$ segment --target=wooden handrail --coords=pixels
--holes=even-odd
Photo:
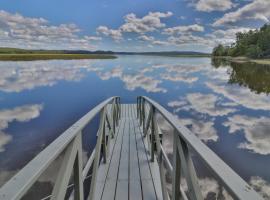
[[[62,163],[61,169],[58,174],[58,177],[64,174],[66,176],[70,176],[73,168],[75,166],[74,170],[75,182],[77,182],[74,186],[74,191],[76,197],[82,200],[83,198],[82,186],[83,178],[85,178],[95,159],[92,154],[89,159],[83,171],[82,166],[82,158],[81,133],[83,128],[101,111],[105,109],[105,107],[113,101],[115,102],[115,106],[113,108],[113,113],[117,113],[113,120],[113,123],[118,123],[119,117],[120,101],[120,97],[111,97],[99,104],[80,119],[70,127],[49,145],[42,151],[14,176],[6,183],[0,188],[0,200],[17,200],[23,197],[34,183],[37,181],[40,176],[59,155],[64,151],[64,157]],[[55,189],[52,195],[52,199],[57,198],[64,194],[67,188],[68,180],[58,178],[56,183],[54,187]],[[96,152],[95,148],[92,152]]]
[[[0,200],[17,200],[24,196],[33,184],[37,181],[40,176],[59,155],[63,155],[61,166],[56,178],[51,199],[63,199],[67,190],[70,177],[73,171],[74,177],[74,184],[72,194],[76,200],[82,200],[85,198],[83,188],[83,182],[87,175],[90,169],[92,169],[92,177],[90,188],[90,192],[87,197],[88,200],[94,200],[95,182],[100,161],[106,163],[111,138],[113,138],[121,116],[120,97],[111,97],[98,105],[69,128],[41,152],[0,189]],[[163,164],[164,163],[169,173],[173,177],[172,190],[172,199],[175,200],[181,198],[185,200],[191,199],[198,200],[204,199],[198,183],[198,180],[191,156],[191,150],[197,154],[197,155],[218,179],[223,183],[226,188],[235,199],[248,200],[261,200],[263,199],[239,176],[211,150],[186,128],[169,112],[163,107],[154,101],[147,97],[142,96],[137,98],[137,115],[144,137],[148,140],[148,145],[151,155],[151,162],[158,161],[161,179],[163,198],[165,200],[170,199],[167,189],[165,174],[166,170]],[[82,161],[82,131],[87,124],[100,112],[99,128],[97,135],[97,143],[83,170]],[[160,129],[157,120],[157,113],[161,114],[166,121],[172,126],[174,130],[173,134],[174,138],[173,151],[173,163],[171,163],[162,145],[162,138],[160,138]],[[183,173],[187,183],[188,189],[187,195],[180,186],[181,177],[181,173]],[[109,103],[111,108],[108,114],[107,106]],[[157,159],[153,159],[155,155]]]
[[[202,199],[201,191],[199,191],[198,182],[197,178],[191,157],[189,148],[193,150],[205,164],[224,185],[229,192],[235,199],[248,200],[262,200],[262,198],[237,174],[223,161],[210,149],[198,138],[190,131],[185,127],[179,123],[179,120],[158,103],[147,97],[143,96],[139,96],[137,99],[137,115],[140,119],[142,125],[146,124],[145,123],[145,112],[145,105],[147,102],[150,106],[149,112],[154,109],[161,114],[166,121],[174,128],[175,141],[174,154],[178,154],[181,164],[182,169],[186,176],[188,186],[191,191],[189,195],[194,199]],[[175,171],[180,169],[168,163],[165,164],[173,167],[173,174],[176,175]],[[162,155],[165,156],[165,162],[169,161],[165,154],[164,150],[165,149],[161,148]],[[179,191],[172,191],[177,195],[173,197],[177,200]],[[178,185],[173,188],[180,188],[180,185]],[[176,181],[177,184],[180,184],[179,181]]]

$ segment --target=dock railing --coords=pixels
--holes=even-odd
[[[183,199],[202,200],[203,198],[201,190],[198,181],[197,175],[193,163],[191,152],[196,154],[210,170],[215,176],[225,187],[230,194],[234,199],[247,200],[262,200],[262,198],[237,174],[198,138],[185,127],[180,124],[178,119],[169,112],[163,107],[149,98],[144,96],[139,96],[137,99],[137,116],[140,121],[145,137],[147,137],[151,147],[150,151],[151,157],[151,161],[154,161],[154,156],[156,156],[159,163],[160,175],[163,193],[163,197],[165,200],[170,199],[176,200]],[[157,112],[173,127],[173,163],[171,163],[162,145],[157,120]],[[167,188],[165,174],[166,169],[173,179],[172,182],[172,193],[170,197]],[[185,192],[180,185],[181,177],[185,177],[189,191]],[[163,167],[165,163],[166,168]]]
[[[69,199],[82,200],[92,200],[95,190],[98,168],[101,162],[106,163],[111,139],[113,138],[121,116],[120,97],[112,97],[99,104],[69,128],[50,144],[4,185],[0,189],[0,200],[19,200],[25,195],[38,179],[59,156],[63,156],[61,163],[51,195],[45,198],[56,200],[65,199],[70,179],[73,173],[73,181],[71,194]],[[154,162],[156,157],[159,164],[160,175],[162,187],[163,200],[171,199],[176,200],[183,199],[202,200],[203,198],[191,154],[195,153],[226,188],[234,199],[247,200],[261,200],[263,199],[239,176],[211,150],[186,128],[180,124],[178,119],[169,112],[163,107],[149,98],[142,96],[137,98],[137,115],[144,135],[149,143],[151,157],[150,161]],[[96,145],[84,167],[82,163],[82,130],[99,114],[100,118]],[[158,112],[173,128],[173,162],[170,161],[162,145],[157,117]],[[85,195],[84,186],[84,181],[90,172],[92,172],[90,188],[90,192]],[[172,193],[170,196],[167,189],[166,176],[167,171],[173,177],[172,184]],[[188,190],[184,191],[181,187],[181,177],[184,177],[187,183]]]
[[[114,137],[115,128],[118,124],[120,116],[120,97],[111,97],[98,105],[80,119],[63,133],[41,152],[4,185],[0,188],[0,200],[19,200],[25,195],[38,179],[48,168],[53,161],[61,155],[63,154],[63,157],[60,168],[57,175],[55,184],[54,184],[52,193],[47,199],[55,200],[64,199],[67,192],[69,181],[73,172],[74,181],[73,185],[72,198],[76,200],[85,200],[83,188],[84,181],[91,168],[92,170],[92,177],[90,189],[90,195],[86,198],[91,199],[91,193],[94,189],[95,185],[95,180],[97,171],[100,161],[106,162],[106,155],[110,141],[110,139]],[[100,113],[99,129],[97,135],[97,142],[93,151],[84,168],[82,162],[82,131],[91,121],[91,120]],[[105,127],[109,129],[109,135],[105,135]],[[107,107],[109,104],[111,109],[109,113]]]

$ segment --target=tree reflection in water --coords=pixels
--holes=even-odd
[[[213,58],[211,64],[216,68],[228,66],[232,69],[229,73],[230,73],[230,77],[228,81],[229,84],[237,84],[240,86],[248,87],[251,91],[256,93],[259,94],[264,93],[268,95],[270,92],[270,65],[256,64],[258,63],[248,62],[241,63],[237,62],[232,62],[228,61],[228,59],[217,58]]]

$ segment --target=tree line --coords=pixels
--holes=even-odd
[[[240,56],[244,56],[252,58],[270,58],[270,24],[266,24],[260,28],[261,29],[251,30],[247,32],[238,32],[236,35],[236,42],[234,43],[229,46],[225,46],[221,44],[220,44],[213,49],[212,55],[215,56],[234,56],[232,57]]]

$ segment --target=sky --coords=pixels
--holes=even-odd
[[[14,47],[32,49],[73,49],[96,50],[131,51],[190,51],[211,52],[212,48],[218,44],[232,44],[235,40],[235,33],[242,31],[247,31],[258,28],[270,21],[270,0],[117,0],[30,0],[0,0],[0,47]]]

